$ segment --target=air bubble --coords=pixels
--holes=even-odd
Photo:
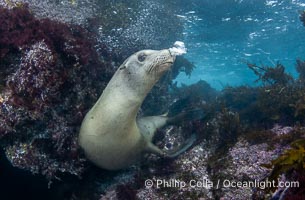
[[[187,50],[184,43],[185,42],[177,41],[174,43],[174,47],[170,48],[169,47],[169,51],[170,51],[172,55],[181,55],[186,54]]]

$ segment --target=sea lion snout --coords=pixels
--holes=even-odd
[[[153,67],[150,68],[149,71],[156,71],[160,73],[161,74],[166,71],[171,67],[175,60],[176,56],[170,53],[169,49],[165,49],[163,50],[157,51],[157,52],[152,64]]]
[[[160,50],[160,56],[157,58],[160,59],[160,62],[164,61],[162,62],[164,63],[169,63],[173,64],[175,60],[176,56],[177,55],[172,54],[170,50],[168,49],[163,49],[165,50]],[[163,63],[159,63],[161,64]]]

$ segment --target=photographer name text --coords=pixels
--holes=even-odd
[[[214,181],[214,182],[208,179],[203,178],[200,180],[194,180],[184,181],[177,179],[149,179],[145,180],[145,187],[148,188],[154,187],[159,188],[180,188],[178,189],[187,188],[204,188],[208,189],[215,188],[217,189],[222,188],[258,188],[263,189],[267,188],[288,187],[295,187],[293,188],[299,187],[299,182],[297,181],[282,181],[278,180],[278,181],[273,180],[271,181],[267,180],[261,181],[257,180],[249,181],[237,181],[225,179],[226,180],[220,180]]]

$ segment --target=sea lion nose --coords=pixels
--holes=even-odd
[[[163,51],[162,49],[162,54],[165,55],[167,55],[169,59],[173,60],[171,61],[174,62],[175,61],[176,55],[175,54],[171,54],[173,53],[169,50],[171,49],[164,49]]]
[[[170,49],[168,49],[170,56],[173,57],[173,55],[171,53]]]
[[[170,49],[167,49],[169,53],[170,57],[171,59],[172,57],[172,62],[174,62],[176,58],[176,55],[174,53],[173,55]]]
[[[172,62],[174,62],[176,58],[176,55],[171,53],[171,52],[168,48],[168,50],[170,57],[171,59],[172,57]]]

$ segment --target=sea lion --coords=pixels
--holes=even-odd
[[[180,149],[170,154],[164,152],[152,143],[152,139],[157,129],[165,125],[170,121],[166,115],[137,118],[137,114],[141,105],[148,93],[160,78],[171,66],[175,59],[175,54],[171,53],[170,49],[160,50],[143,50],[136,53],[127,58],[115,73],[96,103],[86,115],[82,123],[79,135],[79,144],[84,151],[87,158],[99,167],[110,170],[116,170],[125,168],[137,162],[146,153],[153,153],[158,155],[171,157],[176,156],[186,150],[193,143],[190,141]]]

